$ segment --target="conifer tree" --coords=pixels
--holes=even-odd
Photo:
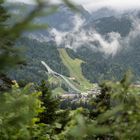
[[[3,91],[9,89],[11,87],[12,81],[8,78],[7,77],[4,73],[3,68],[5,68],[10,63],[12,59],[9,59],[13,57],[11,51],[12,51],[10,47],[12,47],[10,46],[12,45],[8,46],[11,41],[9,40],[7,35],[6,34],[8,26],[7,28],[6,23],[6,21],[10,16],[7,11],[4,7],[3,4],[4,4],[4,0],[0,0],[0,81],[1,79],[0,87],[0,91]]]
[[[0,0],[0,30],[2,26],[2,30],[4,25],[5,27],[4,23],[10,16],[9,15],[5,8],[3,7],[4,1],[5,0]]]
[[[55,119],[56,121],[57,116],[57,112],[56,112],[59,108],[59,102],[57,98],[53,97],[51,92],[48,87],[47,83],[43,80],[41,83],[40,87],[39,88],[39,89],[42,93],[41,98],[40,96],[42,103],[43,101],[43,105],[45,108],[43,112],[43,114],[42,112],[39,116],[40,120],[41,123],[50,124],[54,123]]]

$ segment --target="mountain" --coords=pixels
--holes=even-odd
[[[26,56],[26,61],[25,65],[21,65],[16,68],[15,70],[10,72],[9,75],[12,79],[16,79],[21,86],[25,85],[26,83],[31,82],[40,83],[41,80],[45,79],[49,81],[50,85],[54,92],[59,94],[62,92],[64,93],[70,89],[72,93],[74,89],[72,89],[67,85],[63,79],[56,76],[49,75],[44,67],[41,63],[41,61],[43,61],[53,70],[65,76],[69,81],[72,84],[78,89],[81,91],[85,91],[91,88],[92,88],[92,84],[83,76],[81,67],[82,61],[83,60],[77,59],[73,60],[67,53],[68,52],[64,49],[57,49],[56,44],[53,42],[46,43],[42,43],[36,40],[27,38],[24,37],[19,40],[16,45],[18,48],[22,46],[23,49],[24,47],[25,53],[24,51],[24,56]]]
[[[87,20],[88,20],[90,16],[89,12],[84,9],[81,5],[77,6],[79,12],[75,12],[73,11],[65,5],[64,4],[61,4],[57,5],[50,5],[43,10],[42,9],[42,13],[48,12],[49,11],[51,6],[52,6],[57,9],[57,12],[53,12],[46,16],[42,16],[35,18],[33,22],[37,24],[42,24],[47,23],[50,27],[51,28],[55,28],[59,30],[66,31],[70,30],[74,25],[73,20],[75,15],[78,14],[83,18]],[[20,21],[30,12],[35,8],[35,5],[31,4],[22,3],[18,2],[6,3],[5,6],[12,15],[12,19],[9,20],[12,20],[13,22],[17,21]]]
[[[62,57],[59,53],[58,48],[63,48],[73,60],[77,59],[81,61],[81,72],[85,79],[87,79],[91,82],[99,82],[103,80],[107,80],[111,79],[120,80],[123,75],[128,69],[132,69],[135,75],[135,80],[139,80],[140,74],[139,70],[140,66],[139,62],[140,60],[139,54],[140,50],[140,36],[139,32],[140,30],[138,25],[140,17],[140,10],[135,10],[125,11],[121,13],[111,9],[105,7],[94,12],[90,13],[80,6],[81,12],[80,16],[76,13],[72,11],[64,5],[62,4],[58,6],[58,11],[55,13],[46,17],[42,17],[36,18],[33,22],[38,24],[42,24],[46,23],[50,25],[48,30],[41,30],[33,32],[27,32],[23,34],[23,39],[25,35],[27,38],[23,41],[21,38],[21,44],[25,46],[29,46],[30,50],[26,52],[26,56],[30,57],[27,61],[28,65],[21,70],[25,71],[27,67],[32,67],[32,70],[28,69],[32,78],[37,76],[35,82],[41,79],[36,73],[40,68],[39,61],[42,59],[48,63],[52,68],[58,72],[67,76],[71,76],[71,72],[68,66],[64,62]],[[18,8],[20,7],[26,7],[27,13],[35,6],[31,5],[20,4]],[[12,9],[14,17],[19,17],[18,20],[20,20],[20,14],[24,14]],[[41,78],[46,77],[44,76],[40,76]],[[38,70],[36,70],[36,65],[37,67]],[[36,46],[35,48],[31,46]],[[35,62],[38,61],[38,64]],[[28,62],[31,61],[32,63]]]
[[[122,37],[127,36],[132,28],[132,21],[131,21],[129,16],[123,16],[119,18],[118,18],[114,16],[109,16],[111,17],[104,17],[100,19],[93,21],[92,21],[88,24],[85,26],[92,28],[90,27],[95,28],[95,30],[99,33],[103,35],[105,35],[111,32],[117,32],[121,34]]]
[[[90,13],[92,17],[91,17],[90,21],[92,21],[97,20],[102,18],[116,16],[120,14],[115,11],[115,10],[107,8],[108,7],[104,7],[102,8],[97,10]]]
[[[26,64],[24,65],[18,66],[16,70],[12,71],[11,71],[10,75],[12,75],[12,79],[15,79],[22,83],[27,82],[37,82],[37,83],[44,79],[48,79],[48,77],[46,73],[46,70],[41,63],[41,61],[45,61],[52,69],[59,73],[64,75],[69,76],[69,72],[65,65],[63,63],[61,59],[58,51],[54,42],[47,43],[43,43],[39,42],[36,40],[23,37],[16,43],[16,47],[21,48],[24,50],[23,55],[24,56],[26,60]],[[26,76],[27,75],[29,76]]]
[[[52,15],[49,16],[45,18],[39,19],[41,22],[43,21],[47,22],[50,26],[52,28],[56,28],[57,30],[64,31],[70,31],[73,27],[75,23],[72,21],[74,21],[74,17],[76,14],[75,12],[70,10],[69,8],[62,4],[60,5],[59,6],[58,11]],[[86,19],[84,20],[89,20],[87,19],[91,16],[90,15],[82,6],[78,6],[78,10],[79,9],[81,13],[80,14],[81,18]]]

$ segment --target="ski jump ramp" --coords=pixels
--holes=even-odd
[[[54,71],[43,61],[41,61],[42,65],[47,69],[47,73],[50,75],[56,76],[59,77],[64,80],[67,85],[73,90],[76,92],[81,93],[81,91],[74,86],[68,79],[67,77]]]

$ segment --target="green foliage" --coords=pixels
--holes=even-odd
[[[139,113],[140,105],[139,103],[140,97],[139,95],[140,91],[139,87],[138,87],[131,85],[131,75],[129,71],[122,80],[118,83],[107,82],[106,84],[106,88],[110,90],[106,90],[106,94],[109,94],[110,96],[110,104],[108,109],[102,113],[101,114],[99,113],[97,118],[96,119],[99,124],[102,127],[104,124],[107,128],[111,131],[104,136],[109,138],[125,140],[132,139],[138,139],[140,138],[139,133],[139,126],[140,126],[139,122],[139,118],[140,114]],[[102,104],[102,101],[99,103]],[[100,137],[102,136],[101,134]]]
[[[4,23],[7,19],[8,17],[9,19],[9,15],[2,5],[4,2],[4,0],[0,0],[0,15],[1,13],[0,20],[0,28],[3,29]]]
[[[0,139],[5,140],[29,140],[33,139],[40,140],[90,140],[99,139],[99,140],[106,139],[110,140],[114,139],[125,140],[139,140],[140,138],[139,129],[140,131],[140,95],[139,97],[140,90],[139,88],[131,84],[131,74],[129,71],[120,82],[106,82],[101,85],[101,94],[97,96],[93,99],[91,101],[93,107],[89,110],[81,108],[72,111],[66,110],[60,110],[58,98],[54,97],[43,80],[37,92],[32,85],[28,85],[23,88],[19,88],[16,82],[11,91],[7,91],[1,92],[0,97]],[[27,27],[27,26],[33,18],[37,16],[44,6],[43,1],[38,1],[37,0],[38,4],[35,9],[21,22],[17,23],[12,27],[5,27],[3,24],[6,20],[8,16],[6,11],[1,5],[0,8],[1,12],[0,15],[0,41],[2,42],[0,45],[0,65],[1,63],[0,71],[2,71],[6,68],[8,68],[12,65],[19,63],[19,57],[21,53],[17,54],[17,49],[12,47],[16,40]],[[66,0],[64,1],[70,8],[74,8],[73,4]],[[4,2],[0,1],[0,5]]]
[[[113,139],[125,140],[138,139],[140,138],[139,131],[140,125],[139,121],[140,115],[139,111],[140,109],[140,102],[139,104],[140,97],[139,95],[140,91],[139,87],[135,86],[136,85],[131,84],[132,76],[131,72],[129,70],[124,77],[120,82],[113,82],[107,81],[101,84],[101,93],[91,100],[90,103],[92,104],[92,108],[91,108],[87,110],[80,111],[77,115],[75,113],[74,118],[67,123],[67,124],[65,128],[66,129],[64,134],[63,139],[68,139],[92,140],[96,139],[103,140],[101,139],[115,140]],[[71,115],[72,113],[76,111],[71,111]],[[76,110],[77,111],[80,109]]]
[[[118,138],[122,140],[133,139],[138,139],[140,138],[139,133],[140,124],[139,123],[139,118],[140,114],[139,111],[140,107],[140,103],[139,102],[140,98],[139,94],[140,90],[138,87],[132,86],[130,85],[131,81],[130,83],[132,77],[130,72],[128,72],[120,83],[113,85],[112,90],[110,93],[111,95],[113,90],[112,101],[117,103],[116,104],[113,108],[116,109],[120,106],[120,109],[118,110],[108,118],[112,119],[113,124],[112,122],[111,130],[116,138]]]
[[[0,81],[1,79],[0,88],[0,94],[5,91],[6,91],[10,90],[13,84],[14,83],[10,80],[12,79],[9,79],[6,75],[2,74],[0,74]]]
[[[33,20],[36,15],[37,17],[37,13],[39,13],[42,9],[44,6],[42,2],[38,1],[38,5],[34,10],[30,12],[30,14],[21,21],[16,23],[11,27],[10,26],[6,27],[5,28],[6,20],[7,20],[9,16],[7,12],[3,6],[4,0],[0,1],[0,18],[1,16],[0,23],[0,52],[1,50],[0,57],[0,72],[2,72],[2,70],[6,68],[7,69],[17,64],[22,63],[22,61],[20,55],[19,50],[13,47],[18,37],[20,37],[20,36],[24,30],[28,29],[28,27],[29,23]]]
[[[5,24],[6,20],[9,18],[9,14],[8,13],[5,9],[2,4],[5,2],[2,0],[0,2],[0,43],[1,41],[0,46],[0,52],[1,50],[0,57],[0,73],[3,69],[4,68],[10,65],[11,66],[12,64],[17,62],[18,61],[14,61],[19,57],[15,55],[15,51],[16,53],[15,49],[14,49],[10,47],[14,44],[13,43],[12,39],[8,33],[8,30]]]
[[[7,93],[7,92],[1,94],[0,97],[0,138],[3,139],[7,140],[9,139],[13,140],[22,139],[31,139],[32,135],[33,128],[35,124],[38,120],[37,115],[38,117],[38,113],[42,112],[43,110],[41,107],[41,101],[37,98],[41,95],[40,94],[39,92],[34,92],[30,90],[30,86],[31,85],[27,86],[23,89],[19,89],[18,87],[13,87],[13,89],[12,91]]]
[[[45,107],[43,112],[39,115],[40,121],[41,123],[50,124],[54,123],[56,121],[57,117],[57,112],[59,108],[59,102],[57,98],[55,97],[53,97],[53,96],[47,85],[48,84],[44,81],[42,81],[40,86],[39,87],[39,91],[43,92],[42,93],[42,96],[41,94],[40,98],[42,102],[44,107]]]

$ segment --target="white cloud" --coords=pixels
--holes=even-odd
[[[107,34],[108,38],[107,40],[106,37],[106,36],[99,34],[96,30],[92,28],[88,30],[86,30],[82,27],[84,24],[86,22],[79,17],[75,16],[75,19],[73,20],[75,24],[75,25],[71,31],[67,32],[62,32],[55,29],[53,29],[50,33],[53,37],[53,38],[56,42],[58,46],[61,45],[70,48],[74,50],[81,47],[86,46],[90,47],[93,51],[99,51],[103,53],[108,56],[109,55],[114,56],[120,51],[123,49],[132,49],[132,47],[136,40],[140,38],[140,19],[139,19],[135,17],[130,17],[130,18],[132,21],[133,26],[129,34],[125,37],[121,37],[121,36],[119,33],[115,32],[111,32]],[[95,43],[96,41],[97,45],[95,47]]]
[[[113,32],[108,34],[108,40],[105,39],[105,37],[98,33],[93,29],[88,30],[88,31],[83,29],[82,26],[83,26],[85,21],[83,20],[82,19],[82,18],[75,16],[74,20],[74,25],[75,25],[71,31],[65,32],[59,31],[53,28],[50,32],[50,33],[52,37],[55,41],[58,46],[65,46],[66,48],[70,48],[75,50],[78,48],[85,46],[87,46],[91,48],[95,51],[99,51],[107,55],[111,55],[113,56],[117,53],[120,48],[120,44],[119,39],[120,41],[121,37],[119,33],[115,33]],[[96,42],[98,42],[99,46],[98,47],[93,44]]]
[[[135,39],[139,38],[138,39],[140,38],[140,19],[133,17],[132,16],[133,26],[133,27],[128,35],[128,36],[125,37],[122,42],[122,45],[128,48],[130,48],[134,45],[131,45],[134,43],[135,45]]]
[[[87,3],[83,3],[83,4],[87,9],[92,10],[103,7],[108,6],[106,7],[111,7],[118,10],[125,10],[135,8],[140,8],[140,1],[138,0],[88,0]],[[80,0],[79,1],[80,3]]]
[[[58,30],[54,29],[51,30],[50,33],[52,37],[56,42],[58,46],[61,45],[65,45],[63,46],[71,48],[75,50],[80,47],[84,46],[88,46],[92,48],[95,50],[102,52],[105,54],[114,56],[122,47],[122,46],[125,47],[125,46],[130,47],[131,42],[138,36],[140,36],[140,20],[136,19],[133,16],[133,28],[132,30],[127,37],[121,38],[120,34],[119,33],[115,33],[113,32],[108,34],[108,40],[105,39],[105,36],[102,35],[98,33],[93,29],[88,30],[90,31],[85,31],[82,27],[85,22],[81,17],[75,16],[75,18],[73,20],[73,24],[75,25],[71,31],[67,32],[62,32]],[[118,9],[138,8],[140,7],[140,1],[138,0],[133,0],[133,2],[129,0],[87,0],[85,3],[85,0],[77,0],[78,3],[82,4],[90,9],[99,8],[99,7],[108,6]],[[93,42],[98,42],[100,47],[97,49],[94,44]],[[43,42],[44,39],[41,37]]]
[[[79,4],[83,5],[86,9],[91,10],[89,11],[95,10],[102,7],[106,7],[105,6],[114,8],[118,10],[122,10],[125,9],[123,10],[134,8],[140,8],[140,0],[70,0],[72,1]],[[17,1],[29,3],[33,2],[35,0],[6,0],[8,1],[12,1],[10,2]],[[51,2],[61,2],[64,0],[49,0]],[[45,0],[47,1],[49,1],[47,0]]]
[[[8,2],[22,2],[31,4],[34,3],[35,0],[5,0]]]
[[[113,32],[108,34],[109,36],[109,40],[111,41],[106,41],[100,34],[96,33],[93,35],[93,39],[97,40],[100,44],[101,48],[99,48],[100,51],[108,55],[112,54],[111,55],[113,56],[117,54],[116,53],[119,51],[120,47],[120,42],[119,41],[121,38],[119,33],[118,33]]]

